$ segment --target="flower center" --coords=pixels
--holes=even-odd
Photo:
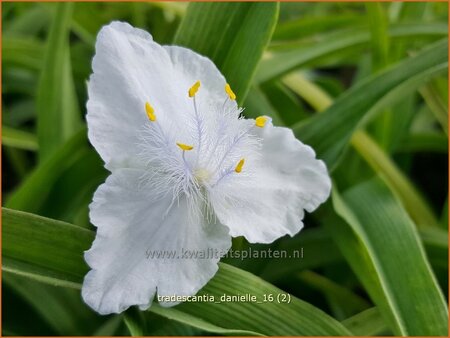
[[[212,173],[208,170],[203,168],[199,168],[194,170],[194,176],[198,183],[202,185],[206,183],[211,179],[212,175]]]
[[[214,187],[224,179],[246,171],[245,162],[247,156],[251,156],[245,148],[239,149],[240,144],[250,144],[247,139],[251,137],[253,128],[264,128],[269,117],[263,116],[256,118],[252,126],[245,125],[247,130],[236,129],[227,136],[233,125],[225,125],[232,122],[226,121],[227,116],[224,111],[224,119],[214,123],[220,126],[217,130],[211,129],[209,134],[207,128],[216,128],[210,124],[205,123],[203,115],[199,114],[196,99],[196,95],[201,85],[198,80],[188,91],[188,95],[192,100],[194,113],[194,136],[188,139],[193,143],[186,144],[177,139],[180,135],[172,135],[163,130],[156,115],[155,110],[149,102],[145,102],[145,111],[151,126],[149,132],[153,151],[147,151],[146,155],[155,163],[162,163],[160,173],[164,174],[169,184],[174,190],[174,195],[184,192],[188,196],[199,191],[204,187]],[[236,96],[227,83],[224,88],[227,96],[222,108],[223,110],[227,102],[236,100]],[[165,156],[161,156],[160,149],[168,150]],[[174,144],[179,148],[177,153],[174,148]],[[239,151],[243,151],[240,158]],[[233,119],[239,118],[236,114]],[[224,127],[219,123],[225,123]]]

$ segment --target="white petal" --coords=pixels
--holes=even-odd
[[[150,252],[174,252],[181,257],[183,250],[207,252],[208,248],[225,252],[231,245],[227,228],[220,224],[211,224],[204,219],[189,212],[189,208],[186,199],[181,198],[171,206],[172,196],[155,193],[149,190],[142,180],[143,171],[132,169],[119,169],[113,173],[95,194],[90,213],[92,223],[98,227],[96,238],[90,250],[85,253],[85,258],[92,270],[86,275],[83,286],[82,295],[86,303],[101,314],[118,313],[133,305],[137,305],[144,309],[150,305],[156,292],[160,295],[176,295],[185,296],[195,294],[217,272],[218,255],[208,259],[194,258],[188,259],[148,258]]]
[[[109,163],[114,160],[119,163],[122,158],[136,158],[139,131],[148,121],[145,111],[145,102],[149,101],[154,106],[167,105],[167,109],[175,109],[172,100],[168,97],[171,90],[164,91],[161,87],[161,81],[165,76],[165,69],[171,65],[171,61],[164,49],[153,41],[149,34],[141,30],[135,29],[126,23],[114,22],[102,28],[98,35],[96,45],[96,53],[92,63],[93,73],[90,78],[88,89],[89,99],[87,105],[87,119],[89,131],[89,139],[105,162],[107,166],[113,166]]]
[[[249,241],[255,243],[269,243],[286,234],[292,236],[299,232],[303,226],[304,209],[311,212],[327,199],[330,193],[331,182],[324,163],[316,158],[313,150],[296,139],[291,130],[287,128],[275,127],[268,123],[265,127],[257,131],[262,140],[262,161],[245,163],[243,171],[239,174],[235,174],[233,178],[223,182],[210,191],[211,202],[216,213],[221,222],[230,228],[230,233],[233,237],[238,236],[244,236]],[[245,174],[246,169],[250,174]]]
[[[189,49],[177,46],[163,46],[170,54],[177,75],[182,75],[177,79],[180,83],[179,87],[186,88],[190,88],[196,81],[200,81],[201,85],[196,95],[196,99],[200,110],[212,113],[222,113],[215,109],[217,104],[221,106],[227,97],[225,90],[226,80],[211,60],[194,52]],[[227,105],[228,109],[237,109],[236,101],[227,100]],[[187,105],[193,105],[188,98]]]
[[[202,83],[197,100],[200,107],[208,107],[222,95],[219,101],[223,103],[225,96],[224,90],[225,80],[211,61],[187,49],[179,47],[164,47],[154,42],[149,34],[126,23],[114,22],[102,28],[98,35],[96,45],[96,53],[92,63],[93,72],[88,85],[89,100],[87,104],[87,119],[89,131],[89,139],[105,162],[108,169],[119,167],[135,167],[139,158],[142,129],[149,122],[145,112],[145,103],[149,102],[155,110],[157,121],[167,132],[178,136],[183,143],[189,143],[193,133],[186,131],[186,124],[194,124],[193,118],[194,112],[192,99],[188,98],[188,89],[199,79]]]

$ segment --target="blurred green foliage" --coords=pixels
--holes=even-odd
[[[2,189],[3,335],[436,335],[447,336],[448,260],[448,4],[444,2],[341,3],[178,3],[174,2],[136,3],[2,3]],[[275,124],[291,126],[299,139],[311,145],[327,163],[334,181],[333,198],[305,220],[306,229],[293,238],[283,238],[270,245],[251,245],[238,239],[235,244],[243,248],[304,249],[303,260],[224,260],[218,274],[201,292],[218,295],[240,293],[291,293],[292,304],[184,304],[168,310],[155,306],[145,313],[132,308],[123,315],[100,317],[81,301],[79,287],[87,268],[81,254],[92,242],[93,228],[89,222],[88,207],[94,191],[108,174],[94,149],[88,143],[85,125],[86,82],[89,77],[96,35],[102,25],[121,19],[150,32],[159,44],[182,44],[211,58],[234,87],[247,116],[272,115]]]

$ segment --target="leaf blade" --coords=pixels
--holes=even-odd
[[[402,94],[418,87],[432,77],[448,68],[447,56],[448,44],[447,40],[442,40],[421,52],[414,57],[407,59],[383,72],[353,87],[342,96],[336,100],[334,104],[321,114],[315,116],[305,122],[293,127],[294,131],[298,138],[315,149],[318,157],[324,159],[329,168],[335,168],[355,129],[388,102]]]
[[[34,134],[10,127],[2,126],[2,145],[10,146],[11,147],[21,149],[34,151],[38,149],[38,145],[37,140]]]
[[[276,54],[262,62],[255,77],[256,82],[260,83],[272,80],[300,67],[309,65],[313,63],[335,55],[339,55],[346,51],[358,52],[369,44],[370,40],[370,36],[369,32],[362,29],[356,32],[353,28],[352,30],[345,30],[322,37],[319,43],[315,42],[308,45],[290,46],[289,51]],[[438,38],[447,36],[448,32],[447,25],[443,24],[425,24],[421,25],[413,24],[398,24],[392,26],[388,33],[390,38],[395,39],[399,39]]]
[[[37,122],[37,133],[40,147],[39,154],[41,160],[45,159],[79,129],[81,125],[80,115],[75,92],[70,63],[70,53],[68,41],[73,3],[59,3],[56,9],[48,38],[44,60],[44,66],[41,74],[37,92],[37,96],[36,100],[38,117]]]
[[[88,269],[81,255],[89,246],[95,236],[92,231],[66,223],[10,209],[2,208],[2,215],[4,248],[3,254],[6,259],[2,268],[11,272],[33,277],[22,269],[34,268],[32,273],[43,281],[65,286],[70,283],[80,288],[82,279]],[[204,302],[187,302],[176,307],[177,311],[182,311],[184,315],[178,317],[176,311],[170,312],[170,319],[177,319],[181,322],[185,322],[187,317],[194,316],[199,319],[197,324],[204,322],[209,323],[205,331],[210,331],[215,327],[225,330],[244,331],[263,334],[276,334],[287,335],[291,334],[318,335],[348,335],[349,333],[341,324],[317,308],[292,296],[289,304],[272,302],[261,304],[251,303],[233,303],[219,304]],[[259,278],[243,270],[221,263],[219,271],[199,294],[213,295],[219,299],[223,295],[243,295],[248,294],[257,295],[261,301],[263,294],[273,294],[275,299],[282,291]],[[16,269],[9,269],[11,262],[23,262],[28,265],[15,265]],[[171,309],[157,310],[162,314]],[[50,274],[51,279],[42,278]],[[61,280],[58,284],[58,275]]]
[[[82,129],[73,136],[61,147],[39,165],[21,184],[6,202],[6,207],[31,212],[37,212],[41,206],[45,202],[45,198],[49,192],[54,183],[64,170],[68,168],[78,161],[88,151],[87,142],[86,130]]]
[[[448,329],[447,324],[448,311],[444,299],[433,274],[413,223],[401,206],[380,179],[376,178],[353,187],[341,195],[334,189],[332,198],[335,210],[346,222],[335,222],[340,226],[332,226],[326,223],[347,260],[365,287],[396,334],[409,335],[445,335]],[[414,294],[414,306],[412,306],[409,297]]]
[[[238,97],[239,102],[243,102],[248,91],[252,79],[263,52],[272,35],[277,18],[279,5],[275,3],[191,3],[175,37],[174,43],[190,48],[210,58],[222,72]],[[211,40],[211,36],[216,37]]]

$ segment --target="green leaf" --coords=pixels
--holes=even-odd
[[[10,24],[6,25],[2,33],[6,36],[14,36],[33,35],[37,35],[47,24],[50,18],[49,12],[40,3],[36,3],[36,4],[24,13],[12,20]],[[3,41],[3,46],[5,45]]]
[[[218,304],[211,302],[188,302],[177,306],[175,310],[151,308],[151,311],[168,316],[172,319],[185,323],[187,318],[196,317],[196,326],[206,323],[205,330],[210,331],[215,327],[221,328],[221,333],[230,330],[237,332],[249,331],[269,335],[349,335],[350,333],[338,322],[313,306],[289,295],[289,302],[278,302],[281,298],[276,297],[284,292],[259,278],[247,272],[222,263],[218,273],[202,290],[199,294],[212,295],[219,302],[221,295],[254,295],[262,302],[264,295],[273,295],[274,299],[263,304],[252,302],[225,302]],[[87,269],[82,257],[83,253],[90,245],[94,236],[93,232],[77,226],[27,213],[3,208],[2,219],[3,229],[3,270],[59,286],[80,288],[82,279]]]
[[[358,53],[370,43],[370,33],[362,29],[357,30],[353,28],[350,30],[345,30],[329,34],[321,37],[308,44],[301,43],[296,46],[289,46],[289,50],[281,53],[275,53],[263,61],[259,68],[255,79],[257,83],[265,82],[281,76],[297,68],[319,62],[323,59],[342,54],[349,51],[353,54]],[[437,38],[447,36],[448,32],[448,28],[446,24],[402,24],[392,25],[391,29],[388,31],[389,37],[395,41],[403,39],[416,40],[420,38]]]
[[[196,328],[196,326],[204,327],[209,325],[206,323],[198,323],[198,319],[187,316],[189,324],[184,324],[182,321],[182,316],[176,316],[179,320],[172,320],[164,316],[156,314],[155,311],[148,311],[144,312],[140,311],[136,308],[129,308],[124,314],[124,321],[128,330],[132,336],[199,336],[204,335],[205,330]],[[214,327],[213,331],[221,329]],[[169,312],[169,317],[171,311],[175,309],[172,308]],[[154,307],[158,305],[153,304]]]
[[[30,99],[26,99],[18,102],[7,109],[3,109],[2,114],[2,126],[19,127],[33,119],[35,114],[35,105],[34,100]]]
[[[108,174],[107,170],[104,168],[103,163],[99,156],[92,148],[86,151],[82,151],[80,158],[58,176],[51,188],[44,202],[39,209],[39,214],[47,217],[69,222],[78,225],[83,225],[76,221],[77,217],[82,210],[88,211],[88,206],[92,200],[93,195],[98,186],[104,182]],[[84,224],[84,226],[90,226],[90,224]]]
[[[384,8],[384,4],[377,2],[372,2],[370,3],[366,3],[367,15],[368,15],[369,27],[371,35],[372,59],[373,70],[379,70],[384,68],[388,63],[389,41],[387,32],[388,26],[388,21],[385,12]]]
[[[332,101],[328,94],[318,88],[315,84],[308,80],[300,73],[291,73],[291,74],[284,76],[282,80],[283,83],[294,92],[298,94],[302,98],[317,111],[319,112],[323,110],[330,105]]]
[[[323,291],[324,294],[328,294],[333,295],[341,301],[344,302],[344,301],[348,302],[347,306],[352,307],[356,310],[357,309],[361,310],[369,308],[369,302],[365,299],[351,290],[351,288],[346,287],[339,284],[322,275],[311,270],[305,270],[297,273],[297,278],[306,284],[310,285],[312,288]]]
[[[92,333],[95,326],[104,319],[98,316],[87,307],[83,302],[77,290],[57,287],[46,284],[40,283],[24,277],[5,272],[2,277],[3,282],[24,298],[59,335],[88,335]]]
[[[274,125],[279,125],[290,126],[305,118],[310,117],[309,109],[299,101],[295,94],[287,88],[287,86],[280,81],[273,81],[263,85],[262,88],[266,97],[272,105],[278,109],[274,110],[257,110],[256,112],[268,114],[272,117],[272,121]],[[280,123],[273,119],[274,113],[275,111],[281,119]],[[245,104],[246,110],[248,109]]]
[[[448,153],[448,139],[446,135],[442,133],[431,132],[427,133],[412,133],[407,136],[400,141],[395,150],[397,152],[403,153],[404,152],[429,152],[444,153]]]
[[[306,253],[302,259],[290,260],[289,262],[271,259],[260,275],[266,280],[273,282],[281,280],[287,275],[307,269],[322,267],[329,264],[333,264],[342,260],[342,256],[329,234],[323,227],[316,227],[318,228],[304,229],[299,236],[283,240],[277,248],[279,250],[284,250],[287,252],[291,252],[302,249]],[[322,249],[326,247],[326,252]]]
[[[389,64],[390,54],[390,40],[387,33],[389,23],[387,17],[385,10],[385,4],[376,2],[366,3],[367,12],[371,37],[371,72],[375,73],[386,68]],[[410,119],[406,118],[406,114],[394,114],[392,109],[387,109],[379,114],[369,126],[368,129],[372,131],[373,135],[383,149],[388,150],[392,148],[393,140],[393,135],[398,135],[406,132],[407,128],[403,127]],[[393,120],[397,117],[400,121]],[[401,102],[402,105],[405,106],[405,102]]]
[[[133,315],[127,314],[124,315],[124,321],[131,335],[131,336],[136,337],[144,336],[144,330],[145,324],[143,316],[141,313],[134,313]]]
[[[330,168],[334,168],[337,164],[353,133],[360,124],[385,105],[415,89],[428,80],[448,68],[447,55],[448,44],[445,39],[422,51],[414,57],[404,60],[395,66],[356,85],[349,90],[324,112],[295,127],[294,131],[298,138],[314,148],[319,158],[323,159]]]
[[[2,251],[3,259],[2,270],[28,277],[40,281],[56,285],[74,288],[79,288],[80,282],[88,269],[83,259],[83,252],[88,249],[94,238],[93,232],[74,225],[11,209],[2,208],[2,230],[3,246]]]
[[[11,148],[6,146],[3,151],[3,160],[10,165],[13,171],[19,179],[23,179],[29,171],[29,161],[25,152],[18,149]],[[8,198],[5,193],[4,198],[6,199]]]
[[[322,227],[318,227],[302,230],[301,235],[291,238],[283,240],[277,249],[289,252],[301,249],[306,253],[302,259],[287,262],[273,259],[269,261],[267,265],[259,275],[264,279],[270,282],[275,282],[280,281],[290,275],[309,269],[331,265],[335,265],[343,260],[342,254],[334,242],[331,234]],[[433,267],[448,267],[447,259],[448,245],[446,241],[447,236],[447,232],[436,227],[425,227],[420,230],[421,239],[427,252],[427,255]],[[327,248],[326,252],[322,248]]]
[[[167,309],[154,304],[150,310],[150,311],[154,313],[175,321],[181,323],[209,332],[229,336],[261,336],[263,335],[256,332],[245,330],[239,330],[227,329],[213,324],[201,318],[191,315],[186,312],[180,311],[176,308]]]
[[[28,37],[4,37],[2,43],[2,59],[3,67],[18,67],[28,69],[35,71],[41,70],[43,65],[43,59],[42,55],[44,50],[42,42],[36,39],[32,39]]]
[[[277,297],[284,293],[261,279],[247,272],[225,264],[220,264],[219,272],[215,276],[199,294],[214,295],[217,301],[221,295],[255,295],[259,301],[263,301],[265,295],[274,295],[274,301],[261,304],[256,304],[252,302],[230,302],[218,304],[214,303],[185,303],[176,308],[225,328],[231,328],[255,331],[267,335],[349,335],[341,327],[336,325],[336,321],[311,305],[291,296],[292,301],[288,303],[277,303]]]
[[[448,229],[448,219],[449,215],[448,200],[448,194],[442,209],[441,215],[440,224],[442,228]]]
[[[72,24],[71,28],[74,34],[76,34],[80,39],[82,41],[91,49],[95,49],[95,44],[96,40],[95,35],[91,34],[86,28],[81,25],[73,18],[72,20]]]
[[[169,2],[153,2],[152,1],[151,6],[158,8],[160,8],[165,11],[163,12],[169,13],[175,15],[179,17],[184,17],[186,12],[187,3],[185,2],[171,2],[167,1]]]
[[[338,28],[359,26],[364,23],[364,19],[361,15],[353,13],[347,14],[338,14],[331,16],[327,15],[321,16],[304,16],[285,22],[278,24],[273,35],[273,40],[281,40],[298,39],[318,33],[322,33],[331,30],[335,30]]]
[[[92,336],[110,336],[121,335],[116,331],[118,331],[122,323],[123,318],[119,315],[116,315],[106,321],[94,332],[93,332]]]
[[[2,145],[13,147],[15,148],[34,151],[38,149],[38,145],[37,140],[34,134],[17,129],[12,128],[4,126],[2,126]]]
[[[419,90],[424,98],[430,109],[434,114],[437,120],[440,124],[442,128],[448,136],[448,111],[447,104],[443,102],[441,98],[438,93],[438,92],[433,83],[429,83]]]
[[[389,157],[368,134],[362,131],[356,131],[351,138],[351,143],[372,168],[376,172],[383,176],[393,191],[399,195],[406,209],[410,214],[414,221],[420,226],[438,225],[437,220],[428,204],[410,181]],[[283,80],[287,85],[301,97],[308,101],[313,108],[320,112],[326,109],[333,110],[333,101],[321,88],[306,79],[299,74],[294,73],[284,77]]]
[[[342,324],[350,330],[354,334],[358,336],[376,336],[383,335],[390,336],[386,333],[388,329],[378,309],[375,307],[366,310],[342,321]]]
[[[5,281],[2,285],[2,296],[3,302],[10,304],[14,304],[14,306],[8,306],[8,311],[5,311],[2,316],[2,336],[17,336],[48,335],[55,336],[59,334],[50,326],[47,323],[38,312],[34,309],[33,305],[28,303],[20,294],[13,289]],[[29,317],[34,319],[24,323]]]
[[[51,153],[57,149],[72,135],[81,127],[81,121],[73,80],[70,62],[70,52],[68,43],[72,9],[73,3],[59,3],[54,14],[53,19],[48,38],[44,60],[44,66],[41,75],[37,93],[37,131],[40,148],[39,149],[39,155],[41,160],[46,159]]]
[[[30,72],[26,71],[22,71],[15,69],[10,69],[6,68],[2,73],[4,84],[2,87],[2,92],[5,96],[7,94],[11,95],[18,94],[29,96],[34,96],[35,94],[37,83],[36,77]]]
[[[355,293],[350,289],[333,281],[328,278],[310,270],[306,270],[297,274],[297,278],[308,286],[321,292],[333,305],[333,307],[338,308],[340,316],[343,319],[349,316],[366,309],[370,306],[368,301]]]
[[[428,258],[433,267],[442,267],[448,270],[448,231],[441,228],[435,227],[428,227],[419,230],[421,238],[426,249]]]
[[[63,172],[72,166],[88,152],[86,130],[84,129],[76,134],[65,144],[47,159],[38,166],[22,183],[6,202],[6,207],[31,212],[37,212],[44,203],[53,185]]]
[[[404,206],[416,224],[421,227],[432,226],[438,226],[438,221],[433,212],[426,201],[410,181],[407,176],[402,173],[397,167],[394,161],[385,154],[382,150],[368,134],[358,130],[353,136],[352,140],[352,144],[359,153],[375,171],[381,175],[389,186],[399,197]]]
[[[257,66],[266,47],[272,35],[277,19],[279,6],[277,2],[269,3],[250,3],[228,2],[212,3],[190,3],[187,12],[180,25],[174,41],[175,44],[185,46],[197,52],[210,58],[222,72],[238,97],[239,102],[243,102],[248,91]]]
[[[351,188],[340,196],[336,190],[333,191],[333,204],[336,211],[346,222],[337,217],[331,217],[325,223],[355,273],[359,278],[393,331],[399,335],[446,335],[448,330],[448,313],[446,303],[431,269],[413,223],[404,210],[380,179],[377,178]],[[415,298],[412,304],[411,294]]]

